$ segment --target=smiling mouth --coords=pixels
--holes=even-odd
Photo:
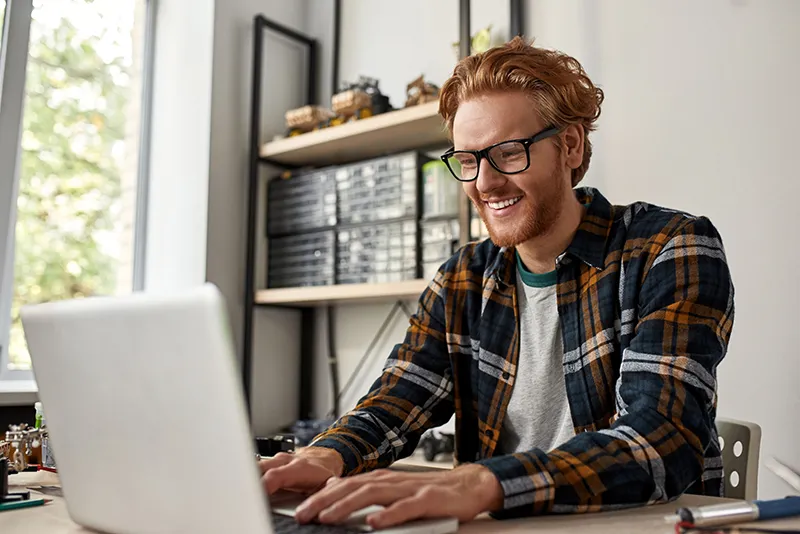
[[[515,204],[520,200],[521,200],[522,196],[508,199],[498,202],[489,202],[487,201],[484,203],[494,210],[500,210]]]

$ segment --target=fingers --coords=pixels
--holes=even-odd
[[[293,455],[286,453],[278,453],[273,457],[265,459],[259,460],[258,465],[262,474],[263,474],[270,469],[281,466],[285,465],[295,458]]]
[[[349,493],[320,512],[318,516],[320,522],[334,524],[339,523],[347,519],[352,513],[372,505],[388,505],[415,493],[416,487],[407,483],[399,485],[395,484],[369,482],[353,492]]]
[[[268,495],[274,495],[277,491],[285,489],[312,492],[325,485],[326,481],[332,476],[330,472],[315,463],[290,455],[285,455],[289,458],[277,456],[273,459],[261,463],[271,462],[266,465],[260,465],[263,473],[262,483]]]
[[[323,523],[334,524],[343,522],[353,513],[372,505],[386,506],[384,510],[369,515],[367,519],[371,527],[394,525],[422,517],[474,516],[470,500],[459,492],[447,487],[449,482],[440,473],[433,476],[391,472],[374,472],[350,477],[328,480],[319,491],[307,499],[296,509],[295,518],[300,523],[307,523],[316,519]]]
[[[384,529],[427,516],[427,503],[417,493],[413,496],[398,500],[383,510],[374,513],[367,516],[366,521],[371,528],[377,530]]]
[[[436,518],[457,516],[462,515],[458,509],[459,505],[456,496],[450,493],[431,486],[424,486],[416,491],[413,495],[396,501],[385,509],[366,516],[367,525],[376,530],[388,528],[420,518]]]
[[[330,483],[314,495],[308,498],[296,511],[295,517],[302,524],[318,518],[321,522],[334,523],[346,519],[351,513],[373,504],[387,505],[396,500],[413,494],[418,484],[414,482],[380,482],[367,475],[360,475]]]

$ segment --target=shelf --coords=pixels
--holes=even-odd
[[[267,143],[261,146],[260,156],[282,164],[305,166],[322,166],[366,159],[390,153],[416,149],[429,146],[446,145],[448,141],[446,129],[438,111],[438,101],[433,101],[425,104],[399,109],[367,118]]]
[[[353,303],[386,302],[405,299],[417,299],[428,284],[428,280],[417,279],[408,281],[384,283],[347,284],[328,286],[270,289],[256,291],[255,303],[261,305],[279,305],[309,307],[338,303]]]

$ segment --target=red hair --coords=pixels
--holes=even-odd
[[[531,96],[538,112],[546,125],[562,128],[573,124],[583,128],[585,140],[582,164],[572,171],[572,185],[577,185],[583,178],[588,168],[592,152],[592,146],[588,136],[590,132],[596,129],[595,123],[599,117],[604,96],[603,91],[594,85],[579,62],[572,57],[558,51],[543,49],[527,43],[520,37],[516,37],[508,43],[462,59],[455,67],[452,75],[442,86],[439,101],[439,111],[452,134],[454,118],[460,103],[480,95],[496,91],[519,90]]]

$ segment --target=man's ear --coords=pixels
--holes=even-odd
[[[566,163],[569,168],[574,169],[578,168],[581,164],[583,159],[584,151],[585,133],[582,125],[573,124],[566,127],[561,135],[566,159]]]

